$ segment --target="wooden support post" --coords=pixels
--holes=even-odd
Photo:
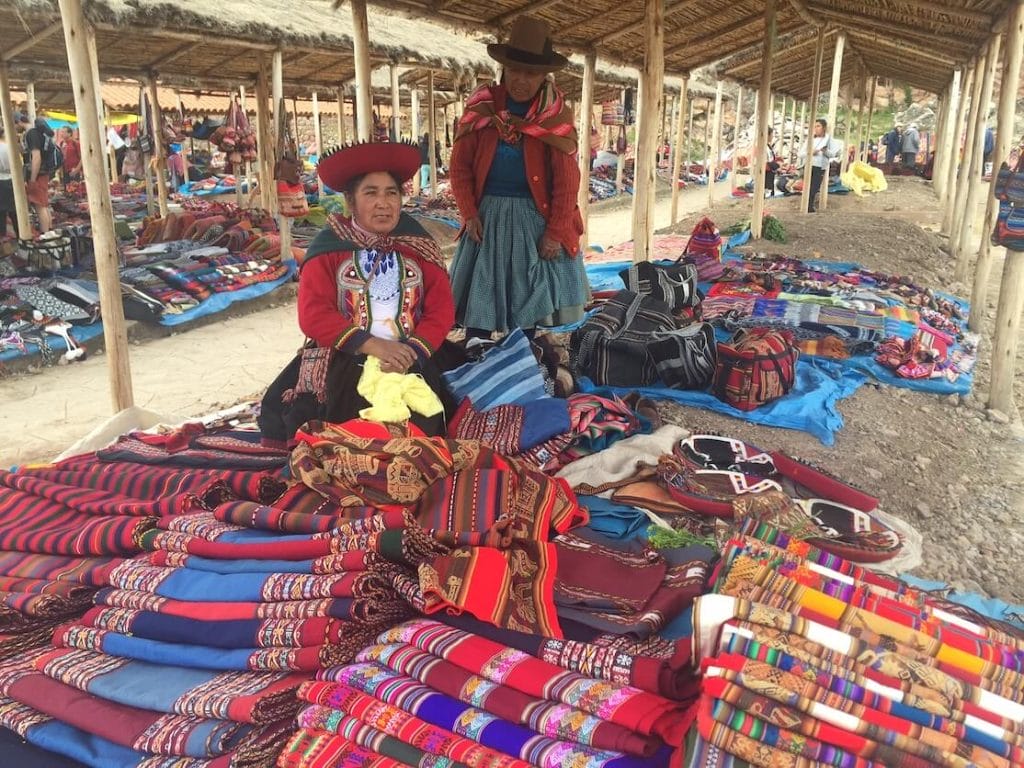
[[[400,91],[399,88],[399,77],[397,64],[391,63],[389,67],[390,77],[391,101],[392,114],[391,127],[391,137],[393,141],[399,141],[401,137]]]
[[[987,50],[981,53],[975,72],[971,98],[971,103],[966,130],[962,164],[958,175],[951,227],[949,231],[949,250],[952,257],[957,260],[960,239],[967,199],[971,184],[971,168],[975,155],[977,128],[980,115],[986,113],[987,107],[982,101],[989,56]]]
[[[11,96],[8,66],[6,62],[0,62],[0,107],[2,113],[4,132],[8,144],[11,178],[16,181],[12,185],[20,239],[32,239],[33,234],[26,187],[24,183],[18,183],[24,176],[22,154],[18,149],[18,139]]]
[[[437,154],[435,150],[437,129],[436,128],[436,114],[434,72],[431,68],[428,74],[428,136],[429,134],[428,145],[430,193],[430,198],[436,198],[438,192],[437,163]]]
[[[279,48],[272,53],[272,73],[271,78],[274,121],[274,164],[278,160],[277,149],[280,139],[279,132],[284,131],[288,117],[283,96],[283,51]],[[291,248],[292,242],[291,219],[279,214],[278,221],[280,233],[280,255],[282,259],[289,259],[293,256]],[[276,196],[276,183],[272,181],[274,185],[274,193],[275,209],[279,207]],[[294,140],[298,141],[297,132]]]
[[[945,103],[942,133],[939,137],[941,150],[933,174],[933,183],[939,196],[940,208],[944,205],[948,191],[948,170],[955,147],[955,130],[954,123],[959,103],[962,97],[961,90],[962,70],[958,68],[954,72],[952,81],[948,89],[948,97]]]
[[[848,170],[850,150],[853,144],[851,140],[851,130],[853,122],[853,116],[854,112],[852,104],[852,97],[848,97],[844,106],[846,115],[844,138],[844,150],[841,159],[840,170],[840,174],[844,173]]]
[[[623,185],[624,171],[626,160],[626,150],[620,153],[616,151],[617,156],[616,173],[616,194],[623,194]],[[628,142],[628,125],[624,124],[620,129],[627,142]],[[626,90],[624,87],[620,94],[620,100],[623,105],[625,104],[625,98]]]
[[[96,95],[100,86],[98,70],[94,68],[89,54],[88,43],[89,32],[81,0],[58,0],[80,134],[83,174],[89,192],[88,201],[104,336],[112,408],[115,413],[132,406],[133,396],[127,337],[119,276],[119,260],[110,191],[106,182],[103,161],[105,139],[100,122]]]
[[[150,75],[146,81],[150,104],[150,130],[153,141],[158,203],[161,217],[166,217],[168,214],[167,167],[166,147],[163,138],[161,114],[157,84],[154,76]]]
[[[957,180],[963,159],[961,149],[961,138],[964,128],[964,122],[968,115],[969,97],[973,92],[973,86],[977,72],[977,62],[972,61],[968,68],[966,78],[964,79],[956,117],[951,131],[953,142],[949,166],[947,170],[946,197],[941,231],[948,235],[952,234],[954,216],[958,185]]]
[[[650,202],[655,190],[656,175],[655,160],[657,133],[657,121],[663,97],[664,53],[664,0],[645,0],[644,51],[644,65],[641,70],[642,103],[638,123],[635,165],[633,222],[634,262],[642,262],[650,259],[654,227]]]
[[[737,159],[740,149],[740,136],[744,126],[743,113],[743,86],[740,85],[737,91],[735,117],[735,126],[733,142],[733,172],[735,173],[737,169]]]
[[[274,137],[271,125],[271,116],[265,57],[260,54],[257,76],[256,89],[257,147],[258,151],[257,170],[260,194],[260,208],[272,213],[274,209],[274,197],[276,190],[272,176],[273,161],[271,158],[275,155]]]
[[[793,98],[789,119],[789,140],[784,145],[788,147],[788,151],[783,156],[782,151],[783,147],[780,145],[780,157],[789,157],[793,154],[796,141],[796,136],[797,100]]]
[[[1013,412],[1013,388],[1017,350],[1021,334],[1021,313],[1024,308],[1024,252],[1006,250],[995,323],[995,334],[992,353],[991,385],[988,406],[1009,415]],[[1000,122],[1006,126],[1003,154],[996,153],[995,157],[999,162],[1005,157],[1014,138],[1008,134],[1013,130],[1014,106],[1018,91],[1024,39],[1024,1],[1018,0],[1009,14],[1006,32],[1006,62],[999,106]],[[984,312],[984,302],[971,306],[974,312]]]
[[[588,245],[589,185],[591,159],[590,148],[591,129],[593,124],[593,100],[597,53],[592,49],[585,54],[583,79],[580,104],[579,150],[578,154],[580,175],[580,184],[578,196],[578,204],[584,227],[582,242],[584,248]]]
[[[119,176],[117,168],[116,151],[112,143],[107,140],[108,131],[112,128],[108,112],[105,105],[101,105],[99,113],[101,117],[101,130],[106,146],[107,151],[106,156],[107,161],[106,167],[110,184],[116,184],[119,180]],[[153,167],[154,171],[154,176],[158,183],[161,177],[159,169],[156,162],[158,138],[154,137]]]
[[[682,77],[675,142],[672,154],[672,169],[671,214],[670,219],[672,226],[678,222],[678,209],[680,189],[680,175],[682,163],[685,121],[684,117],[688,106],[688,94],[689,72]],[[692,120],[692,104],[689,104],[690,115]],[[690,137],[687,133],[687,142]]]
[[[1021,75],[1021,68],[1024,52],[1024,4],[1019,4],[1010,18],[1004,47],[993,158],[999,163],[1009,155],[1015,137],[1014,131],[1015,106]],[[995,198],[994,191],[989,191],[981,243],[976,262],[968,326],[971,331],[982,333],[985,325],[985,309],[993,258],[991,242],[987,234],[994,229],[998,213],[998,202]],[[997,169],[993,168],[990,190],[995,187]],[[1006,253],[1006,260],[1019,259],[1021,254]],[[1015,26],[1021,28],[1014,47],[1013,30]]]
[[[754,188],[751,223],[751,234],[753,239],[760,239],[762,235],[765,191],[768,134],[771,118],[770,111],[773,105],[770,96],[772,81],[773,62],[777,37],[777,0],[767,0],[765,4],[765,30],[764,49],[759,93],[758,126],[755,149],[752,153],[752,158],[756,158],[752,171],[754,175]]]
[[[37,116],[37,107],[34,82],[29,82],[26,87],[26,112],[30,121],[34,123]]]
[[[343,86],[336,89],[337,113],[338,146],[343,146],[346,142],[345,117],[345,99]]]
[[[246,209],[251,208],[253,204],[253,192],[254,188],[253,175],[253,165],[252,161],[244,161],[243,164],[244,185],[245,185],[243,202]],[[241,84],[238,88],[239,104],[241,111],[248,117],[246,86]]]
[[[801,107],[799,123],[799,128],[795,123],[793,134],[794,138],[791,150],[791,163],[796,163],[799,156],[799,151],[798,147],[801,142],[805,143],[805,138],[801,133],[807,129],[807,102],[802,102]]]
[[[686,153],[686,174],[689,175],[692,162],[693,129],[694,125],[694,102],[692,98],[689,101],[689,112],[688,127],[686,137],[687,144]]]
[[[721,147],[723,91],[723,85],[720,79],[716,86],[715,109],[709,156],[708,177],[708,209],[714,208],[716,184],[715,183],[721,159]]]
[[[313,118],[314,140],[316,144],[318,161],[322,158],[324,149],[318,96],[318,92],[314,90],[311,95],[312,103]],[[324,194],[324,187],[323,182],[317,174],[317,180],[318,194],[321,198]]]
[[[824,28],[819,28],[811,94],[806,124],[806,150],[801,201],[801,210],[806,214],[810,209],[810,190],[812,174],[814,147],[814,127],[817,115],[817,107],[820,95],[821,76],[823,67],[824,49]]]
[[[943,91],[939,99],[938,119],[934,136],[933,146],[934,154],[932,186],[937,197],[941,199],[941,170],[944,159],[945,148],[944,144],[948,129],[947,119],[948,115],[949,100],[952,92],[952,86],[948,85]]]
[[[702,153],[702,163],[704,166],[705,175],[708,175],[708,167],[711,157],[710,146],[712,115],[712,103],[709,98],[705,104],[704,135]],[[710,175],[708,177],[710,184]]]
[[[868,100],[868,116],[864,132],[864,143],[863,158],[864,162],[868,162],[870,155],[870,143],[874,137],[873,124],[873,119],[875,104],[877,77],[873,76],[870,79],[870,86]]]
[[[843,58],[846,40],[846,32],[840,32],[837,36],[833,64],[828,114],[828,126],[827,135],[834,137],[838,100],[839,89],[842,72]],[[827,210],[830,167],[832,163],[827,163],[820,193],[821,199],[820,210]]]
[[[413,141],[418,144],[421,140],[420,118],[419,114],[420,108],[420,104],[419,93],[417,84],[410,84],[411,106],[411,129]],[[417,171],[413,178],[413,192],[414,196],[419,196],[422,192],[422,187],[421,170],[417,168]]]
[[[975,117],[972,154],[971,161],[966,181],[967,191],[965,206],[960,215],[961,220],[959,235],[953,253],[956,259],[954,274],[954,280],[962,282],[967,279],[970,266],[970,248],[982,187],[982,180],[984,161],[984,143],[987,119],[992,97],[993,84],[999,56],[1001,37],[993,34],[987,55],[983,86],[978,110]]]
[[[356,137],[358,141],[371,141],[373,126],[373,116],[371,70],[369,47],[369,37],[366,0],[352,0],[351,9],[353,20],[353,42],[355,73],[356,103]]]

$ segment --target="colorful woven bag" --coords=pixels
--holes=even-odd
[[[788,331],[756,328],[738,331],[730,342],[717,344],[718,360],[712,390],[713,394],[724,402],[740,410],[747,411],[755,409],[790,392],[795,385],[797,360],[799,356],[792,334]]]
[[[704,216],[695,226],[684,250],[684,255],[706,254],[720,260],[722,253],[722,239],[718,228],[710,218]]]

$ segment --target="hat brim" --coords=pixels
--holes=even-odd
[[[364,143],[343,147],[325,154],[318,162],[317,171],[320,178],[327,186],[336,191],[344,191],[353,179],[375,172],[387,172],[392,174],[402,183],[411,179],[420,167],[420,151],[418,146],[402,142],[379,142],[377,143]]]
[[[487,53],[493,59],[506,66],[531,72],[548,73],[563,69],[570,62],[566,57],[556,52],[552,52],[552,58],[545,62],[533,63],[527,63],[509,54],[511,50],[507,44],[493,43],[487,45]]]

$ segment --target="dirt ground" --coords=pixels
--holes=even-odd
[[[965,398],[932,396],[869,383],[838,405],[846,424],[830,448],[805,433],[759,426],[697,409],[666,405],[665,413],[692,430],[727,434],[807,459],[879,496],[883,509],[912,523],[924,536],[924,562],[914,573],[1017,602],[1024,602],[1024,432],[1018,423],[1001,424],[986,418],[984,403],[988,387],[990,349],[983,343],[972,396]],[[292,300],[256,312],[130,347],[136,404],[169,416],[192,417],[259,396],[301,343]],[[771,200],[766,207],[783,221],[789,236],[788,244],[762,243],[756,248],[795,256],[859,262],[875,269],[908,274],[921,284],[963,295],[964,289],[951,283],[952,266],[941,239],[927,229],[936,229],[936,201],[929,185],[917,179],[893,179],[888,192],[866,198],[831,196],[828,210],[811,215],[797,214],[797,199]],[[110,414],[105,357],[96,353],[82,363],[0,379],[0,466],[50,459],[95,426]],[[591,224],[592,240],[608,245],[628,237],[630,212],[623,202],[596,205]],[[718,201],[710,214],[722,228],[749,218],[750,200]],[[684,219],[675,229],[687,234],[707,203],[706,187],[683,192]],[[1001,262],[995,264],[988,306],[975,309],[993,314]],[[1017,367],[1016,399],[1024,403],[1024,358]],[[668,224],[667,195],[657,202],[656,223]]]

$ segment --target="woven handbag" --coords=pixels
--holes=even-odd
[[[704,217],[694,226],[684,251],[684,255],[706,254],[717,259],[721,259],[722,249],[722,239],[718,228],[710,218]]]
[[[619,275],[629,291],[650,296],[669,305],[673,312],[698,306],[702,300],[697,287],[697,272],[694,266],[687,264],[680,264],[668,266],[657,265],[650,262],[642,262],[622,271]]]
[[[676,389],[705,389],[713,381],[717,366],[717,348],[714,331],[710,324],[701,322],[673,331],[655,333],[648,349],[655,362],[659,378],[666,386]]]
[[[730,344],[718,344],[718,363],[711,392],[719,399],[740,410],[747,411],[755,409],[790,392],[796,384],[796,363],[799,355],[790,332],[763,328],[737,331]]]
[[[1011,156],[1010,162],[1003,162],[997,173],[994,185],[994,196],[1002,202],[1007,202],[1019,207],[1024,207],[1024,169],[1022,159],[1024,152],[1018,152]]]
[[[670,306],[658,300],[629,291],[621,291],[606,302],[598,314],[590,318],[571,335],[571,347],[574,366],[578,374],[588,377],[597,384],[616,386],[645,386],[657,381],[658,371],[649,347],[656,339],[655,333],[676,331],[677,327]]]

